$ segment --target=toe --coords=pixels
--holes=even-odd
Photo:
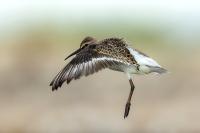
[[[125,108],[124,119],[128,117],[130,109],[131,103],[127,103]]]

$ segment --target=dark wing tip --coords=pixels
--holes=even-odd
[[[60,88],[62,84],[53,84],[51,85],[52,87],[52,91],[58,90],[59,86]]]
[[[53,80],[50,84],[51,87],[52,85],[52,91],[54,91],[58,89],[58,85],[57,87],[54,83],[55,80]]]
[[[52,91],[56,91],[57,89],[58,88],[53,88],[52,86]]]
[[[69,84],[70,83],[72,79],[67,79],[67,84]]]
[[[62,83],[60,78],[58,78],[58,75],[51,81],[50,86],[52,87],[52,91],[58,90],[58,88],[62,86],[63,82]]]
[[[50,85],[48,86],[52,86],[54,81],[55,80],[51,81]]]
[[[70,79],[68,74],[66,79],[65,75],[66,77],[66,73],[68,70],[68,66],[67,66],[62,70],[61,69],[60,73],[58,73],[56,77],[51,81],[50,86],[52,87],[52,91],[58,90],[58,87],[59,89],[66,80],[67,80],[67,84],[68,83],[74,78],[73,77],[71,78]],[[70,81],[68,81],[69,79]]]

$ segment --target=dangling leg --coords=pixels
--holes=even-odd
[[[134,84],[131,78],[129,80],[131,88],[130,92],[129,97],[126,104],[124,116],[124,120],[127,116],[128,117],[130,109],[132,96],[135,88]]]

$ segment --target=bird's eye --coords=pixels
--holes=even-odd
[[[86,45],[81,46],[82,49],[88,46],[88,44],[84,44]]]

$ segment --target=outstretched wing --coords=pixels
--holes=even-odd
[[[74,78],[74,80],[78,79],[82,76],[87,76],[94,73],[106,68],[108,68],[117,65],[123,64],[125,63],[121,61],[108,55],[100,53],[94,49],[97,47],[94,45],[92,46],[90,46],[82,50],[65,66],[57,75],[53,80],[50,85],[51,87],[52,85],[52,90],[56,90],[60,87],[61,87],[64,82],[66,81],[68,85]]]

